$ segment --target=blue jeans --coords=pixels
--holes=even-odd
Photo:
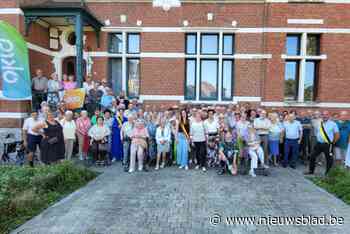
[[[184,134],[182,133],[178,133],[178,138],[177,151],[177,155],[176,160],[177,158],[177,164],[181,166],[188,166],[188,143],[186,138]]]
[[[290,151],[292,153],[292,157],[290,161],[291,161],[290,165],[292,166],[296,166],[296,162],[298,157],[299,151],[299,145],[298,140],[300,139],[285,139],[284,148],[284,157],[283,166],[287,166],[289,162],[289,155]]]

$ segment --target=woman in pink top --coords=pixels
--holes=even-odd
[[[88,132],[91,126],[90,117],[89,119],[87,111],[83,110],[81,113],[81,117],[79,117],[76,121],[76,126],[79,148],[79,156],[80,160],[84,160],[87,158],[87,154],[89,147],[89,141]]]
[[[141,120],[137,120],[134,128],[131,133],[131,137],[132,141],[131,140],[130,155],[130,165],[129,172],[131,173],[135,171],[135,168],[136,154],[138,158],[138,170],[142,172],[143,168],[144,153],[147,148],[147,139],[149,136],[147,129],[145,126],[144,122]]]
[[[68,81],[64,82],[63,83],[64,90],[71,90],[76,88],[76,82],[74,81],[74,77],[73,75],[69,75],[68,77]]]

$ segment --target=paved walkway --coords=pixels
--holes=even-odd
[[[350,227],[350,207],[303,178],[300,171],[289,169],[273,168],[271,176],[252,178],[245,176],[232,177],[228,176],[219,176],[213,171],[204,172],[191,170],[183,171],[174,167],[159,171],[145,172],[137,172],[131,175],[123,172],[120,165],[116,165],[109,168],[93,182],[46,210],[41,214],[14,231],[14,233],[30,233],[41,234],[62,233],[66,234],[73,233],[95,234],[100,233],[164,233],[168,234],[195,233],[216,233],[220,234],[229,233],[337,233],[349,233]],[[346,223],[341,226],[312,226],[308,225],[300,226],[229,225],[225,224],[224,216],[270,216],[332,215],[344,217]],[[214,214],[221,214],[222,222],[215,226],[211,225],[208,218]]]

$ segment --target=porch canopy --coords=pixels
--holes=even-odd
[[[99,40],[101,28],[103,25],[89,10],[83,0],[20,0],[20,7],[24,13],[25,21],[25,28],[26,36],[28,35],[31,24],[36,21],[39,20],[43,21],[49,25],[62,26],[74,25],[76,40],[76,80],[80,88],[83,80],[83,29],[86,25],[92,27],[95,32],[97,40],[97,45],[99,48]]]

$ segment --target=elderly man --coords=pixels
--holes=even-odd
[[[326,158],[326,169],[325,173],[327,174],[331,168],[333,164],[333,145],[338,141],[339,137],[339,130],[337,125],[334,121],[330,119],[330,115],[328,111],[324,111],[322,114],[322,120],[318,129],[316,129],[316,134],[317,142],[314,148],[310,158],[309,172],[304,173],[307,175],[311,175],[314,173],[316,161],[317,157],[322,153],[324,153]]]
[[[296,162],[298,157],[299,151],[299,146],[301,142],[303,135],[303,129],[301,123],[295,119],[295,115],[294,113],[290,113],[287,118],[287,120],[283,124],[285,136],[284,152],[284,156],[283,167],[287,167],[289,163],[289,154],[291,151],[292,157],[292,159],[290,163],[290,167],[294,169],[296,168]]]
[[[42,102],[47,100],[48,83],[48,79],[44,76],[42,71],[41,69],[37,69],[36,72],[36,76],[32,78],[32,91],[33,99],[32,103],[33,107],[35,110],[39,110],[40,109],[40,105]]]
[[[269,130],[271,126],[271,121],[267,118],[267,114],[265,110],[261,109],[258,111],[260,112],[259,115],[261,117],[255,118],[253,124],[254,128],[257,130],[257,134],[258,134],[261,140],[262,145],[264,152],[264,160],[267,161],[268,161],[268,138]]]

